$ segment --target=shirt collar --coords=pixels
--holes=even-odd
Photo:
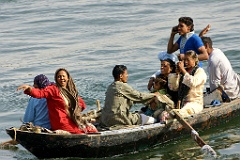
[[[191,37],[194,33],[194,31],[187,33],[184,35],[182,36],[187,39]]]

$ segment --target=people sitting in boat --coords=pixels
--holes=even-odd
[[[63,130],[69,132],[73,134],[81,134],[85,133],[98,132],[98,130],[91,123],[86,121],[82,119],[82,113],[81,115],[82,108],[78,105],[82,106],[84,102],[78,95],[78,91],[74,83],[72,78],[67,70],[63,68],[61,68],[55,71],[55,80],[56,84],[53,84],[43,89],[35,88],[31,87],[30,85],[24,84],[18,87],[17,90],[23,90],[24,93],[36,98],[46,98],[49,112],[49,116],[52,130]]]
[[[23,118],[23,122],[26,123],[31,122],[34,126],[38,126],[43,127],[49,129],[51,129],[51,127],[48,112],[47,102],[45,98],[37,99],[39,98],[30,97],[25,113]],[[38,75],[34,78],[34,82],[33,87],[36,88],[42,89],[52,84],[46,76],[42,74],[39,75]]]
[[[196,53],[192,50],[186,52],[184,58],[184,62],[180,61],[177,63],[177,67],[181,75],[178,93],[178,108],[181,108],[179,113],[183,116],[187,116],[192,114],[196,114],[202,111],[203,109],[203,93],[204,85],[207,79],[207,76],[203,68],[199,67],[198,66],[198,57]]]
[[[175,64],[177,60],[178,59],[176,55],[173,53],[174,54],[169,54],[166,52],[163,51],[158,53],[158,58],[160,61],[161,63],[161,61],[167,59],[171,59]],[[161,67],[160,65],[160,69],[155,72],[150,78],[147,86],[147,87],[150,92],[153,88],[153,86],[155,78],[161,74]]]
[[[222,86],[224,90],[230,99],[232,100],[240,97],[240,80],[239,76],[233,69],[230,62],[223,52],[219,49],[217,48],[213,48],[213,43],[210,37],[203,37],[203,35],[207,32],[204,32],[201,36],[203,42],[209,56],[207,69],[209,76],[209,80],[210,92],[214,91],[214,90],[220,86]]]
[[[184,53],[188,50],[194,50],[198,55],[198,59],[201,61],[204,60],[208,59],[208,55],[206,50],[204,50],[204,45],[202,42],[201,38],[197,36],[194,32],[194,27],[193,20],[189,17],[183,17],[179,18],[179,24],[176,26],[172,28],[172,30],[170,38],[168,44],[168,51],[166,52],[160,52],[158,55],[158,59],[161,61],[165,59],[170,59],[174,62],[176,63],[179,59],[183,59],[184,55]],[[151,76],[149,80],[147,88],[150,90],[152,89],[154,80],[158,74],[159,76],[161,72],[159,69],[158,71]],[[199,36],[205,34],[206,34],[209,29],[209,25],[200,32]],[[174,38],[177,33],[181,36],[179,38],[173,45],[173,42]],[[180,53],[177,57],[174,52],[178,50],[179,48],[180,49]],[[200,61],[199,64],[199,66],[202,66]],[[192,42],[196,41],[196,43]]]
[[[199,61],[207,60],[208,59],[208,55],[206,50],[202,42],[200,37],[194,33],[194,26],[193,19],[190,17],[180,17],[178,20],[178,25],[173,27],[171,31],[171,34],[169,40],[167,49],[167,53],[171,54],[180,49],[180,53],[179,57],[181,61],[182,59],[183,61],[185,53],[189,50],[191,50],[195,51],[198,55],[198,57]],[[180,36],[176,42],[174,44],[173,42],[176,34],[179,34]],[[202,65],[202,63],[200,62],[199,63],[200,68]]]
[[[165,88],[167,92],[168,97],[172,100],[173,100],[174,104],[177,104],[177,98],[178,94],[177,90],[173,90],[169,88],[168,81],[169,83],[168,79],[168,76],[173,73],[174,75],[175,73],[176,65],[174,61],[172,59],[168,58],[166,59],[162,59],[160,62],[160,69],[161,71],[159,75],[154,75],[157,77],[164,77],[164,78],[167,82],[164,87],[165,87]],[[151,85],[149,83],[153,83],[155,80],[154,76],[152,76],[151,81],[153,81],[148,83],[148,87],[149,86]]]
[[[155,96],[160,94],[158,93],[160,92],[150,93],[146,93],[140,92],[134,89],[129,85],[127,84],[128,78],[128,74],[127,67],[123,65],[117,65],[112,69],[112,74],[114,78],[114,82],[109,85],[106,92],[105,103],[103,108],[102,111],[100,119],[100,125],[105,127],[109,127],[111,129],[122,127],[124,126],[122,125],[141,125],[154,123],[156,120],[152,117],[147,116],[143,114],[138,113],[134,113],[130,111],[131,108],[134,103],[141,103],[145,104]]]
[[[161,75],[155,79],[154,84],[154,88],[153,92],[159,92],[160,95],[157,96],[153,98],[147,106],[142,108],[142,112],[143,111],[145,115],[154,117],[157,121],[158,123],[162,118],[162,114],[161,113],[166,110],[173,109],[174,105],[174,102],[166,96],[167,94],[167,81],[166,77],[163,76],[165,75]]]

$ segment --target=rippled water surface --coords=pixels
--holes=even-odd
[[[208,35],[214,42],[214,46],[224,51],[236,72],[240,73],[239,61],[240,57],[239,50],[240,16],[239,12],[240,2],[236,0],[219,1],[215,0],[206,1],[188,0],[153,0],[149,1],[139,0],[123,0],[119,1],[109,0],[83,0],[79,1],[75,0],[43,0],[39,1],[27,0],[0,0],[0,81],[0,142],[6,141],[11,138],[6,134],[5,128],[21,125],[20,119],[24,113],[29,98],[20,91],[18,93],[15,88],[24,83],[32,84],[33,77],[42,73],[48,76],[52,82],[56,68],[64,67],[69,70],[79,90],[89,109],[96,107],[95,100],[99,99],[103,105],[106,88],[113,80],[110,72],[115,64],[123,64],[128,67],[129,75],[129,84],[141,91],[147,91],[146,87],[149,76],[159,68],[159,62],[157,58],[157,52],[166,50],[171,27],[178,23],[178,18],[182,16],[191,16],[194,20],[196,34],[209,23],[212,27]],[[112,158],[112,159],[209,159],[200,152],[199,148],[188,136],[177,141],[173,141],[140,153]],[[215,148],[220,159],[238,159],[240,147],[239,121],[236,121],[221,127],[201,133],[202,138]],[[33,155],[19,145],[15,148],[0,149],[0,159],[36,159]],[[133,108],[138,110],[138,105]]]

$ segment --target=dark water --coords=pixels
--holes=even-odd
[[[240,15],[239,10],[240,4],[238,0],[219,1],[215,0],[206,1],[188,0],[153,0],[149,1],[137,0],[123,0],[119,1],[107,0],[84,0],[80,1],[74,0],[63,1],[45,0],[38,1],[28,0],[0,0],[0,95],[0,142],[9,140],[9,136],[5,133],[5,129],[14,126],[20,126],[20,119],[23,115],[29,98],[20,91],[16,93],[16,88],[23,83],[32,84],[33,77],[42,73],[48,76],[52,81],[56,69],[63,67],[69,70],[76,83],[80,94],[85,101],[89,109],[96,107],[95,100],[99,99],[103,105],[106,88],[112,81],[111,71],[114,65],[123,64],[128,67],[129,75],[129,84],[141,91],[147,91],[146,87],[149,76],[159,68],[159,62],[157,58],[157,52],[166,50],[171,27],[177,24],[177,19],[182,16],[191,16],[194,20],[196,34],[209,23],[212,27],[208,35],[214,42],[214,47],[222,49],[230,60],[235,71],[240,72],[239,61],[240,57],[239,52]],[[202,154],[197,146],[188,136],[177,141],[173,141],[140,153],[112,158],[112,159],[210,159]],[[201,137],[217,151],[220,159],[239,159],[240,141],[238,119],[236,121],[221,127],[201,133]],[[0,159],[36,159],[20,145],[16,148],[0,149]],[[139,105],[133,108],[138,109]]]

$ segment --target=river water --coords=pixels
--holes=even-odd
[[[239,52],[240,14],[239,10],[240,0],[227,0],[223,1],[213,0],[206,1],[196,0],[150,0],[123,0],[119,1],[109,0],[70,0],[66,1],[62,0],[0,0],[0,96],[0,142],[8,141],[10,137],[6,134],[5,129],[14,126],[20,126],[23,115],[29,98],[15,88],[24,83],[31,84],[34,77],[39,74],[46,74],[52,82],[56,68],[66,68],[74,79],[80,94],[85,101],[89,109],[96,108],[95,100],[99,99],[103,105],[106,88],[113,80],[111,73],[113,67],[117,64],[123,64],[128,67],[129,75],[128,83],[136,89],[147,92],[147,84],[149,76],[159,68],[159,62],[157,58],[158,52],[166,50],[171,27],[178,24],[178,18],[182,16],[191,16],[194,20],[195,32],[199,33],[208,23],[212,26],[208,34],[212,39],[215,47],[220,48],[227,56],[236,72],[240,72],[239,60],[240,56]],[[111,159],[181,159],[209,159],[199,151],[199,147],[194,143],[190,137],[185,137],[177,141],[173,141],[139,153],[116,157]],[[219,159],[238,159],[240,147],[239,124],[238,120],[212,130],[201,132],[201,137],[217,151]],[[15,148],[0,148],[0,159],[37,159],[33,155],[19,145]],[[139,106],[134,106],[133,110],[139,109]]]

